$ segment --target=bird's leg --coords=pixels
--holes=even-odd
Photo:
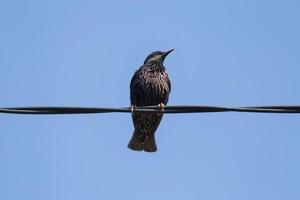
[[[135,111],[136,107],[135,105],[131,105],[131,113],[134,114],[134,109]]]
[[[158,104],[158,109],[162,112],[164,112],[164,108],[166,107],[163,103],[159,103],[161,104]]]

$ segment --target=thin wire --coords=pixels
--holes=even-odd
[[[167,106],[162,110],[156,106],[152,106],[138,107],[134,109],[134,112],[162,112],[167,114],[186,113],[198,113],[221,112],[241,112],[264,113],[278,113],[289,114],[293,113],[295,114],[300,113],[300,106],[267,106],[245,107],[238,107],[234,108],[228,107],[203,106],[196,106],[179,105],[175,106]],[[84,114],[107,113],[128,113],[132,112],[130,107],[111,108],[99,107],[12,107],[8,108],[0,108],[0,113],[19,114],[42,114],[46,115],[53,114]]]

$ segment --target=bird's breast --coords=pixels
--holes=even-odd
[[[168,76],[166,72],[148,72],[143,77],[141,81],[141,85],[139,93],[140,93],[141,97],[140,99],[142,99],[146,105],[156,105],[162,103],[166,104],[168,100],[168,97],[170,90],[168,83]]]

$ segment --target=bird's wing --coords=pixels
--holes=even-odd
[[[140,71],[141,70],[136,70],[131,80],[130,85],[130,95],[131,105],[136,105],[137,103],[137,96],[138,96],[137,92],[138,82],[138,78]]]
[[[171,83],[169,78],[168,77],[167,75],[166,80],[167,84],[169,88],[169,92],[171,92]]]

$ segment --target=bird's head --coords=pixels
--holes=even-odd
[[[148,63],[152,61],[163,63],[165,58],[166,58],[167,55],[171,53],[174,49],[172,49],[170,50],[165,52],[157,51],[153,52],[149,55],[147,57],[144,62],[144,64]]]

